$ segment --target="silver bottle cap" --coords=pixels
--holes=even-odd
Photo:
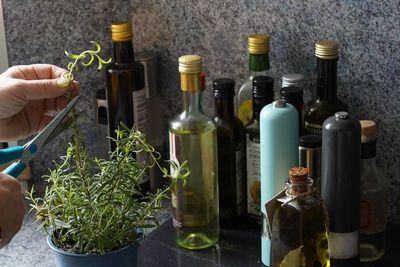
[[[338,120],[347,120],[349,117],[349,113],[345,111],[339,111],[341,112],[336,112],[335,114],[335,118]]]
[[[285,100],[281,99],[277,100],[272,103],[274,109],[275,108],[285,108],[286,106],[287,105]]]
[[[303,87],[305,82],[305,78],[303,74],[287,74],[282,77],[282,87]]]

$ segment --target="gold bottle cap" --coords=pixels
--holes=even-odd
[[[112,39],[115,42],[120,42],[129,41],[132,39],[133,35],[132,30],[132,26],[130,22],[121,22],[117,23],[114,23],[111,25]]]
[[[269,52],[269,43],[270,37],[266,34],[253,34],[248,37],[248,52],[251,54],[264,54]]]
[[[179,58],[179,72],[183,74],[192,74],[201,73],[202,69],[202,59],[200,56],[196,55],[184,55]]]
[[[361,142],[364,143],[369,143],[375,141],[377,138],[377,127],[375,122],[371,120],[360,120],[361,128]]]
[[[336,41],[332,40],[320,40],[322,41],[318,41],[315,45],[315,56],[321,59],[337,59],[338,57],[338,44]]]

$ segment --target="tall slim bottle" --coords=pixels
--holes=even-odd
[[[272,103],[274,95],[274,79],[268,76],[258,76],[253,79],[253,103],[252,107],[253,109],[251,121],[245,126],[246,140],[246,153],[247,199],[247,211],[250,224],[258,228],[261,223],[261,190],[260,192],[261,185],[260,162],[260,113],[263,107],[271,103]]]
[[[249,66],[250,75],[240,88],[238,94],[238,117],[243,123],[243,125],[247,125],[251,119],[253,110],[252,105],[252,98],[253,78],[257,76],[263,76],[267,75],[272,77],[270,73],[269,46],[269,36],[266,34],[253,34],[248,37]]]
[[[245,141],[244,128],[242,123],[234,114],[234,109],[233,98],[235,94],[234,85],[234,80],[227,78],[220,78],[213,81],[213,91],[215,102],[215,113],[214,118],[217,124],[218,148],[218,164],[219,198],[220,222],[221,226],[229,226],[237,224],[239,217],[244,213],[246,204],[245,199]]]
[[[335,115],[327,119],[323,124],[322,137],[322,159],[321,182],[321,195],[327,206],[329,217],[329,230],[328,239],[330,255],[330,266],[335,267],[353,267],[360,266],[359,241],[360,209],[360,175],[361,143],[360,139],[361,133],[360,123],[354,119],[346,112],[337,112]]]
[[[180,81],[183,98],[183,112],[170,121],[169,130],[170,152],[170,159],[178,164],[186,161],[191,172],[185,184],[179,182],[172,192],[173,223],[177,234],[177,242],[181,247],[192,250],[210,247],[217,243],[219,235],[219,215],[218,182],[217,128],[214,120],[203,113],[200,96],[201,91],[200,76],[202,68],[202,58],[197,55],[186,55],[179,58]]]
[[[325,120],[339,111],[348,111],[348,108],[346,104],[337,98],[337,72],[338,50],[338,42],[331,40],[324,40],[316,42],[315,46],[315,55],[317,59],[317,78],[316,99],[307,104],[305,108],[304,123],[305,133],[322,135],[322,126]]]
[[[379,170],[376,164],[377,127],[374,121],[368,120],[361,120],[361,158],[361,201],[360,205],[361,209],[360,234],[360,254],[361,262],[376,262],[384,256],[385,248],[385,233],[387,220],[388,210],[389,182],[383,172]]]
[[[146,102],[144,76],[144,69],[142,64],[135,62],[133,45],[132,40],[132,27],[130,22],[115,23],[111,25],[111,29],[113,45],[113,62],[106,66],[105,72],[107,89],[107,96],[109,135],[116,139],[115,131],[120,125],[121,122],[130,128],[134,126],[138,131],[145,132],[146,126]],[[141,180],[141,189],[145,192],[149,191],[150,184],[148,174]],[[114,142],[110,142],[111,151],[116,149]]]

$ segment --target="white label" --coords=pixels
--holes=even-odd
[[[359,234],[358,230],[353,232],[345,233],[339,233],[329,232],[328,237],[328,242],[330,258],[335,259],[350,259],[359,255],[359,239],[358,241]]]
[[[244,184],[245,180],[244,169],[244,148],[242,145],[242,148],[236,151],[236,182],[237,202],[237,211],[238,215],[242,214],[244,210],[245,206],[244,191]]]
[[[248,213],[256,216],[261,217],[260,196],[261,198],[260,187],[261,189],[260,180],[260,144],[255,142],[251,141],[248,134],[246,134],[246,156],[247,162],[246,160],[247,166],[247,207]]]
[[[133,97],[133,109],[134,119],[135,129],[140,132],[146,134],[146,131],[147,109],[145,91],[145,89],[140,89],[142,90],[134,91],[132,95]]]

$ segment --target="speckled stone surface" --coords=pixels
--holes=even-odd
[[[275,78],[287,73],[301,72],[307,75],[306,100],[310,100],[315,83],[313,47],[316,40],[332,37],[340,42],[338,94],[350,107],[351,113],[359,119],[375,119],[380,128],[378,150],[379,164],[390,175],[390,221],[400,222],[400,138],[398,132],[400,121],[400,52],[400,4],[399,0],[330,1],[326,0],[290,0],[274,1],[252,0],[220,1],[151,0],[111,1],[100,0],[78,1],[3,0],[6,31],[10,65],[43,62],[64,65],[68,62],[63,56],[63,49],[79,50],[86,48],[89,40],[95,39],[102,43],[106,51],[110,51],[108,27],[111,21],[131,17],[134,27],[134,42],[137,50],[151,49],[160,53],[162,68],[162,83],[161,92],[163,97],[165,127],[169,118],[180,110],[180,95],[178,81],[177,60],[182,54],[195,53],[203,56],[205,70],[208,76],[204,102],[205,110],[211,115],[213,107],[210,87],[212,79],[226,76],[234,78],[238,86],[247,76],[246,36],[253,33],[267,33],[271,35],[271,65]],[[84,70],[76,78],[82,83],[83,100],[78,109],[84,114],[83,123],[91,151],[95,151],[94,90],[104,87],[103,74],[90,70]],[[50,165],[51,160],[62,153],[68,139],[64,136],[56,141],[32,163],[37,184],[38,178]]]

